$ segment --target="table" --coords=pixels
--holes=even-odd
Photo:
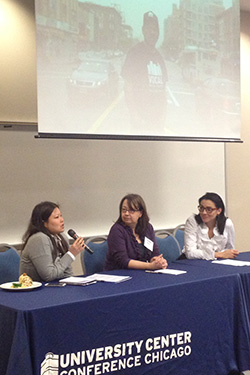
[[[186,270],[187,273],[177,276],[147,273],[143,271],[121,270],[109,273],[132,276],[130,280],[119,284],[99,283],[84,287],[72,286],[50,288],[43,286],[37,290],[16,292],[0,291],[0,335],[1,339],[0,374],[13,375],[97,375],[104,374],[149,375],[226,375],[231,371],[243,371],[250,368],[250,341],[249,316],[250,308],[249,295],[250,291],[246,281],[250,276],[250,267],[231,267],[213,264],[209,261],[197,260],[185,260],[172,263],[169,268]],[[245,258],[250,260],[250,252]]]

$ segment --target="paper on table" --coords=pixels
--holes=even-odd
[[[110,282],[117,283],[125,281],[131,279],[131,277],[129,276],[118,276],[114,275],[100,274],[97,273],[86,277],[83,277],[73,276],[59,280],[59,282],[64,282],[68,284],[75,285],[88,285],[99,281],[106,282]]]
[[[83,277],[71,276],[73,277],[69,277],[59,280],[60,284],[61,282],[73,285],[81,285],[83,286],[92,284],[97,282],[94,278],[90,277]]]
[[[213,263],[225,265],[236,266],[250,266],[250,262],[248,261],[243,261],[232,259],[226,259],[222,260],[215,260],[211,262]]]
[[[151,271],[147,271],[145,272],[160,273],[165,274],[178,275],[186,273],[187,271],[180,270],[168,269],[160,269],[158,270]]]
[[[129,280],[132,277],[128,276],[120,276],[108,274],[99,274],[97,273],[90,276],[94,278],[94,279],[98,281],[111,282],[117,283]]]

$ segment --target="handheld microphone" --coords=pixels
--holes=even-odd
[[[68,231],[68,235],[74,239],[75,240],[79,237],[73,229],[69,229]],[[87,246],[89,245],[83,244],[85,245],[85,249],[91,254],[93,254],[94,253],[92,249],[89,247]]]

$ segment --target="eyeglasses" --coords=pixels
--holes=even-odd
[[[205,210],[207,214],[211,214],[214,210],[217,210],[217,208],[207,207],[205,207],[201,205],[199,205],[198,208],[199,212],[204,212]]]
[[[130,214],[135,214],[133,213],[137,212],[141,210],[135,210],[123,208],[122,207],[121,212],[124,213],[128,212]]]

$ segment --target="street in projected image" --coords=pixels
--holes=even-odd
[[[143,136],[240,138],[240,66],[239,49],[240,45],[239,0],[218,1],[210,0],[204,2],[200,0],[158,1],[146,0],[132,3],[119,0],[115,4],[106,0],[97,0],[92,2],[80,1],[71,2],[64,7],[51,8],[48,0],[36,0],[38,87],[38,120],[39,132],[50,133],[64,133],[125,136]]]

